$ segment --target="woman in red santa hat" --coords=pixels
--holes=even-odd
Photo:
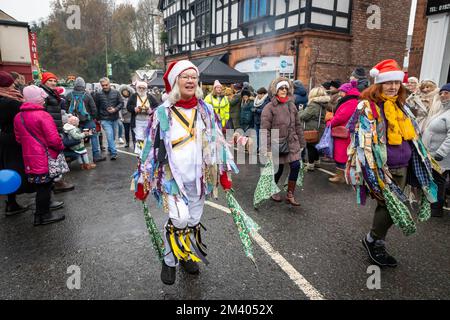
[[[432,176],[432,160],[421,140],[420,131],[414,116],[405,103],[407,95],[406,89],[402,85],[404,74],[395,60],[390,59],[379,62],[369,73],[374,78],[374,84],[362,92],[360,96],[361,101],[358,106],[348,125],[351,133],[351,142],[347,152],[349,156],[346,167],[346,180],[355,187],[359,204],[365,204],[366,193],[377,200],[378,204],[376,208],[370,232],[363,238],[362,242],[372,262],[380,266],[397,267],[397,260],[387,252],[385,246],[385,239],[390,228],[394,224],[406,235],[413,234],[416,230],[416,225],[406,204],[408,198],[404,191],[407,184],[421,189],[423,194],[418,215],[419,221],[426,221],[430,216],[430,202],[435,202],[437,188]]]
[[[165,255],[162,264],[161,279],[163,283],[170,285],[175,282],[177,264],[191,274],[199,273],[198,261],[206,262],[205,255],[205,247],[201,240],[200,231],[202,226],[200,222],[206,196],[211,194],[216,196],[219,182],[226,192],[232,188],[227,172],[231,171],[238,172],[230,151],[221,131],[221,127],[212,107],[202,100],[203,94],[199,84],[199,72],[196,66],[186,59],[170,64],[163,78],[168,98],[165,102],[151,113],[144,145],[135,176],[136,188],[136,198],[144,201],[150,192],[154,195],[159,205],[169,215],[164,234]]]

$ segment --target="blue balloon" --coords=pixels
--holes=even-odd
[[[21,177],[16,171],[12,170],[0,170],[0,193],[1,195],[5,195],[13,193],[18,190],[21,184]]]

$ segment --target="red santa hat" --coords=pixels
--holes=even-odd
[[[170,92],[175,84],[177,77],[182,73],[187,70],[192,69],[196,71],[197,75],[199,74],[199,71],[197,67],[191,62],[187,60],[179,60],[181,61],[177,61],[170,63],[163,77],[164,82],[165,84],[165,88],[167,93],[171,93]]]
[[[390,81],[403,81],[405,74],[400,68],[397,62],[392,59],[387,59],[389,60],[384,60],[380,62],[376,65],[370,70],[370,75],[375,78],[375,84],[382,83]]]

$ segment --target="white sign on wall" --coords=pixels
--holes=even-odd
[[[294,73],[294,56],[275,56],[273,57],[263,57],[250,59],[240,62],[236,64],[235,69],[241,72],[245,73],[262,72],[273,71],[277,71],[281,73]]]

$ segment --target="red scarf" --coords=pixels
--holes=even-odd
[[[276,97],[279,102],[284,104],[285,103],[289,101],[290,97],[289,96],[283,97],[285,98],[280,97],[277,95]]]
[[[174,104],[178,107],[181,107],[185,109],[191,109],[198,105],[198,99],[194,95],[191,99],[187,100],[180,100]]]

